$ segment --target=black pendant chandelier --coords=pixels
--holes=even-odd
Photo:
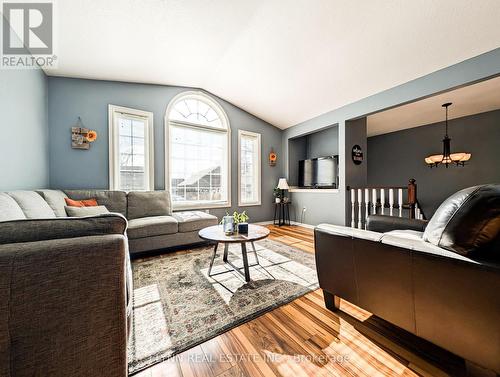
[[[451,139],[448,135],[448,107],[453,103],[446,103],[442,105],[446,110],[445,135],[443,141],[443,154],[435,155],[431,155],[425,158],[425,162],[431,167],[436,167],[441,164],[445,165],[448,169],[448,165],[454,163],[458,166],[465,166],[465,162],[471,158],[471,154],[466,152],[451,153]]]

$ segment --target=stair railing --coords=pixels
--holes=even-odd
[[[415,179],[410,179],[407,186],[394,187],[390,186],[350,187],[346,187],[350,194],[350,223],[352,228],[365,229],[367,217],[371,214],[379,214],[393,216],[403,217],[404,214],[413,219],[424,219],[425,217],[418,202],[417,195],[417,187]]]

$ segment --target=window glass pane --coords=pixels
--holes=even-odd
[[[119,167],[119,189],[128,191],[133,190],[148,190],[148,185],[146,171],[147,167],[145,137],[145,132],[147,125],[147,121],[126,115],[126,114],[117,115],[119,146],[118,155]]]
[[[143,120],[135,120],[135,118],[132,122],[133,132],[134,137],[143,138],[144,138],[144,134],[146,125],[146,122]]]
[[[240,185],[239,189],[240,201],[243,204],[247,204],[258,203],[260,200],[260,177],[259,154],[259,139],[257,136],[246,134],[240,134],[240,138],[239,142],[240,148],[239,154],[240,162],[239,170],[240,178]]]
[[[130,119],[122,118],[118,118],[119,130],[120,135],[125,136],[131,136],[131,125],[132,123]]]
[[[207,103],[200,99],[192,98],[179,100],[175,105],[169,115],[169,120],[189,122],[189,123],[202,125],[220,128],[224,127],[223,123],[215,110]]]
[[[228,200],[227,180],[228,168],[227,153],[228,149],[227,133],[207,130],[202,128],[194,128],[170,124],[170,165],[171,169],[170,176],[170,184],[173,201],[178,203],[195,202],[224,202]],[[192,102],[189,106],[196,106]]]

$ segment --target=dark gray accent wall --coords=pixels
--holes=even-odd
[[[486,183],[500,183],[500,110],[449,120],[449,135],[451,139],[452,152],[464,151],[472,153],[472,158],[465,167],[450,166],[446,170],[444,166],[430,169],[424,162],[424,158],[431,154],[442,154],[442,141],[444,134],[444,122],[436,123],[368,138],[368,148],[370,155],[368,167],[368,185],[406,185],[409,178],[415,178],[417,182],[417,190],[418,198],[426,217],[430,218],[441,202],[453,193],[463,188]]]
[[[416,100],[491,77],[500,75],[500,48],[491,51],[395,87],[326,113],[301,123],[285,130],[282,137],[283,158],[288,161],[288,139],[299,137],[335,124],[339,124],[339,153],[340,189],[338,194],[333,194],[328,200],[328,205],[320,207],[314,212],[308,211],[308,223],[313,224],[317,223],[316,219],[327,219],[329,223],[340,224],[345,224],[346,172],[346,157],[350,152],[350,148],[346,143],[348,121],[376,112]],[[285,164],[286,176],[289,175],[288,164]]]
[[[48,187],[49,178],[49,154],[48,150],[49,134],[47,116],[47,79],[43,71],[36,69],[15,69],[10,70],[0,69],[0,112],[1,116],[0,157],[0,190],[32,189]]]
[[[307,153],[307,159],[311,159],[316,158],[334,155],[338,155],[338,128],[335,124],[335,126],[325,129],[321,131],[312,133],[306,136]]]
[[[54,188],[109,188],[108,143],[108,105],[111,104],[154,112],[154,119],[155,189],[165,189],[164,118],[167,106],[172,98],[181,92],[193,89],[179,87],[117,82],[49,77],[49,88],[50,162],[50,186]],[[227,113],[231,125],[232,145],[231,151],[232,180],[231,187],[233,208],[228,211],[236,209],[238,201],[237,178],[237,139],[239,129],[260,133],[262,141],[262,206],[244,207],[252,221],[265,221],[273,218],[272,191],[282,173],[281,144],[281,130],[223,100],[212,95],[221,105]],[[97,141],[92,144],[89,151],[71,149],[70,136],[70,129],[76,122],[79,115],[82,119],[84,126],[96,130],[99,136]],[[268,154],[272,147],[277,152],[279,163],[272,168],[268,163]],[[225,213],[225,209],[209,211],[220,216]]]
[[[359,119],[346,122],[345,147],[345,178],[346,186],[357,187],[361,187],[366,186],[367,182],[368,157],[367,138],[367,119],[365,117]],[[354,145],[359,145],[363,152],[363,160],[361,164],[355,164],[352,159],[352,149]]]
[[[307,137],[298,137],[300,138],[290,139],[288,143],[288,174],[287,181],[290,186],[298,186],[298,167],[299,161],[307,158]]]

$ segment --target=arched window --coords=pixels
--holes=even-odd
[[[173,205],[175,209],[185,209],[226,207],[230,205],[230,128],[228,119],[223,109],[214,99],[202,92],[194,91],[180,93],[170,102],[165,116],[166,132],[166,187],[170,188]]]

